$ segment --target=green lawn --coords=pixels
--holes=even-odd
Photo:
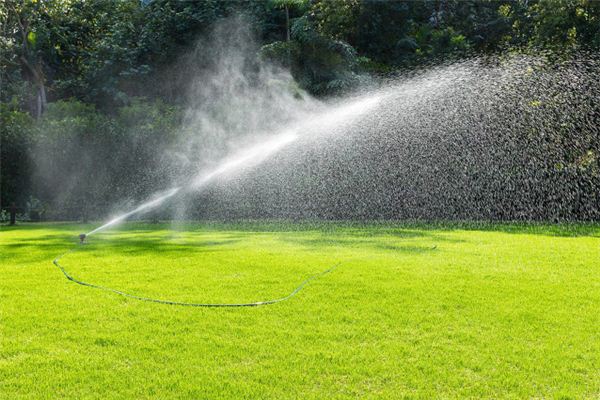
[[[92,226],[53,224],[0,227],[0,398],[317,398],[591,398],[600,398],[600,225],[549,226],[479,225],[307,224],[247,223],[243,224],[199,224],[183,226],[129,224],[90,238],[89,244],[62,258],[61,263],[75,278],[144,296],[190,302],[248,302],[285,296],[309,276],[339,263],[338,269],[312,282],[289,301],[269,306],[244,308],[194,308],[141,302],[69,282],[52,263],[54,257],[73,247],[78,233],[90,230]]]

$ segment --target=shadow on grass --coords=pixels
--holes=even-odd
[[[457,222],[455,223],[448,223],[425,225],[432,229],[436,229],[446,231],[454,231],[459,230],[468,231],[491,232],[498,232],[510,234],[524,234],[554,237],[591,237],[600,238],[600,223],[558,223],[554,224],[537,222]]]
[[[326,247],[335,247],[358,248],[372,250],[377,250],[412,253],[424,253],[436,250],[433,245],[430,246],[406,244],[395,244],[383,242],[376,239],[361,239],[348,237],[344,238],[334,238],[330,237],[314,238],[290,237],[283,237],[279,239],[295,245],[299,245],[311,251],[321,250]],[[437,240],[432,236],[422,236],[433,241]]]
[[[200,238],[192,242],[180,243],[170,241],[167,237],[156,235],[145,235],[139,238],[121,237],[116,237],[107,240],[103,239],[84,244],[80,250],[86,251],[113,252],[124,254],[133,254],[154,252],[169,255],[185,252],[186,254],[202,252],[208,252],[225,251],[224,246],[231,246],[239,243],[242,239],[226,238],[219,240],[204,240]],[[26,261],[30,262],[35,260],[46,259],[51,260],[76,246],[80,246],[77,240],[73,240],[73,235],[61,234],[50,234],[42,235],[36,238],[27,238],[2,246],[8,250],[6,255],[11,254],[21,262]]]
[[[93,249],[131,254],[147,252],[159,252],[169,254],[184,252],[209,252],[226,251],[229,247],[254,238],[257,233],[281,234],[276,237],[281,241],[311,249],[334,246],[362,247],[366,249],[419,252],[429,251],[431,247],[390,243],[388,239],[421,239],[433,242],[467,242],[461,238],[449,237],[443,233],[458,231],[498,232],[513,234],[527,234],[557,237],[600,237],[600,225],[591,223],[587,224],[488,223],[462,222],[425,223],[419,222],[396,222],[310,221],[295,222],[279,221],[243,221],[239,222],[207,222],[182,224],[130,222],[90,238]],[[97,224],[47,223],[30,223],[13,226],[2,226],[0,231],[1,261],[8,262],[16,256],[21,263],[53,258],[70,249],[78,243],[77,233],[92,230]],[[185,237],[179,242],[172,240],[179,233],[220,233],[219,239],[211,238],[207,239]],[[21,231],[32,232],[26,237],[13,236],[9,233]],[[34,237],[36,230],[41,234]]]
[[[246,220],[231,222],[202,222],[180,225],[183,227],[190,226],[192,230],[204,230],[208,231],[228,230],[258,232],[287,232],[318,231],[324,233],[340,233],[353,236],[378,236],[385,235],[403,238],[414,237],[421,237],[429,235],[434,231],[441,232],[451,232],[456,230],[498,232],[514,234],[533,234],[546,236],[569,237],[587,236],[594,237],[600,237],[600,222],[567,222],[559,223],[537,222],[449,221],[404,221],[396,220],[374,221],[317,221],[311,220],[297,221],[275,220]]]
[[[107,232],[89,238],[89,243],[78,250],[97,254],[109,252],[134,256],[139,254],[156,253],[167,256],[171,255],[226,252],[245,242],[256,241],[256,233],[282,233],[276,239],[310,250],[318,250],[328,246],[347,247],[358,247],[369,250],[417,253],[433,251],[432,246],[425,246],[390,243],[380,239],[424,239],[430,241],[453,240],[455,239],[441,238],[431,232],[425,231],[389,229],[373,230],[366,231],[354,228],[331,229],[333,225],[328,225],[328,229],[324,231],[307,230],[305,234],[299,230],[297,235],[289,231],[269,230],[232,230],[230,225],[220,225],[221,229],[206,230],[194,225],[195,230],[185,231],[190,233],[199,232],[217,232],[219,237],[198,237],[183,235],[180,239],[175,231],[166,231],[167,225],[145,224],[127,224],[116,230]],[[24,238],[16,236],[1,244],[5,250],[0,260],[13,261],[17,264],[25,264],[38,261],[50,261],[78,245],[77,232],[82,232],[81,225],[48,224],[40,225],[31,225],[12,227],[12,231],[22,229],[31,232]]]

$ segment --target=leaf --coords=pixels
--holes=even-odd
[[[27,36],[27,40],[28,42],[31,46],[35,46],[37,39],[37,35],[35,32],[31,31],[30,31]]]

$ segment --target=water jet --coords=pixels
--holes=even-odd
[[[79,234],[80,244],[84,244],[87,237],[125,220],[129,217],[153,209],[178,194],[184,194],[202,189],[217,178],[261,163],[290,144],[299,140],[301,131],[317,126],[333,128],[340,124],[347,123],[370,110],[384,97],[379,93],[348,102],[335,108],[328,113],[323,113],[310,121],[285,128],[281,132],[250,148],[225,159],[213,170],[199,173],[186,185],[173,188],[157,195],[152,199],[127,212],[116,217],[87,233]],[[231,303],[214,303],[182,302],[139,296],[119,290],[79,280],[68,273],[59,260],[76,249],[72,249],[52,260],[54,264],[60,270],[67,279],[80,285],[107,291],[137,300],[170,305],[197,307],[250,307],[274,304],[288,300],[294,296],[311,281],[329,273],[337,268],[337,264],[304,280],[287,296],[263,301]]]

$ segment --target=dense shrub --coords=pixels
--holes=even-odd
[[[0,173],[1,177],[0,186],[0,208],[9,206],[13,202],[20,204],[24,203],[31,189],[30,176],[30,166],[28,160],[30,150],[32,147],[32,127],[34,122],[28,113],[20,111],[15,103],[0,104]]]
[[[29,149],[31,174],[33,178],[30,192],[43,203],[47,205],[49,217],[86,217],[104,214],[111,204],[119,200],[140,198],[169,178],[164,158],[164,150],[174,140],[179,124],[178,110],[161,102],[150,102],[139,99],[120,109],[116,116],[109,116],[97,111],[94,106],[73,100],[50,103],[45,116],[30,127],[31,142]]]

